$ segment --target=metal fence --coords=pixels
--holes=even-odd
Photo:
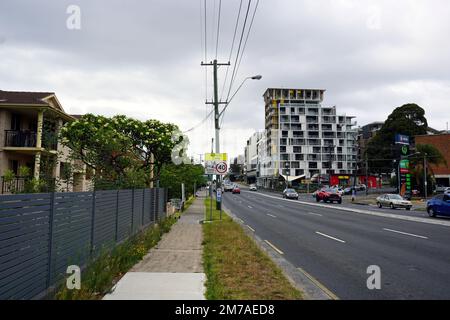
[[[83,266],[93,257],[104,250],[111,249],[118,243],[137,233],[141,229],[164,217],[166,212],[167,190],[159,188],[153,189],[116,190],[84,192],[8,195],[0,196],[0,299],[31,299],[41,296],[64,276],[68,265]]]

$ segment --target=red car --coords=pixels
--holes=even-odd
[[[233,191],[232,189],[232,194],[240,194],[241,192],[240,188],[238,186],[234,186]]]
[[[333,189],[328,188],[324,188],[316,193],[316,201],[318,202],[322,201],[327,202],[332,202],[330,203],[336,202],[340,204],[342,203],[342,196]]]

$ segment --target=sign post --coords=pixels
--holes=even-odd
[[[228,171],[227,158],[227,153],[206,153],[205,156],[205,174],[216,175],[216,191],[221,187],[220,182],[220,177],[226,175]],[[217,193],[216,195],[216,209],[221,211],[221,203],[217,199]]]
[[[219,186],[219,188],[217,188],[216,197],[218,203],[221,204],[222,200],[222,190]],[[222,220],[222,207],[220,204],[220,220]]]

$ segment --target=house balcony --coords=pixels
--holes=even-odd
[[[32,148],[36,148],[37,134],[38,133],[30,131],[10,130],[5,130],[5,147],[11,147]]]
[[[37,133],[33,131],[27,130],[5,130],[5,142],[4,147],[11,149],[33,149],[37,148]],[[42,139],[42,148],[49,150],[57,150],[57,137],[56,133],[49,132],[43,134]]]

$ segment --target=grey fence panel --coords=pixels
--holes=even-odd
[[[142,189],[135,189],[134,191],[133,212],[133,219],[134,223],[133,228],[133,232],[136,233],[140,228],[143,225],[142,218],[143,197],[143,193]]]
[[[114,245],[116,236],[115,237],[116,223],[116,203],[117,191],[113,190],[107,191],[96,191],[95,217],[94,238],[94,245],[95,251],[99,252],[105,248],[109,248]]]
[[[131,233],[132,219],[131,212],[132,214],[132,190],[120,190],[118,194],[119,199],[118,210],[118,241],[121,241],[128,237]]]
[[[144,202],[143,209],[143,216],[144,224],[147,225],[152,221],[151,218],[151,190],[149,189],[145,189],[144,191],[144,195],[143,204]]]
[[[156,200],[156,194],[155,189],[150,189],[150,220],[151,222],[155,222],[156,220],[156,204],[155,206]]]
[[[49,229],[50,201],[50,194],[27,194],[29,195],[0,196],[0,299],[31,298],[37,293],[46,289],[47,285]]]
[[[91,220],[93,200],[93,192],[78,192],[76,193],[56,193],[54,203],[53,237],[50,279],[52,283],[61,275],[65,273],[68,265],[84,265],[89,257],[91,226]]]
[[[142,227],[151,223],[165,212],[165,199],[167,195],[165,189],[153,189],[121,190],[86,192],[37,194],[0,195],[0,299],[30,299],[42,294],[47,289],[65,277],[68,265],[84,266],[92,256],[100,252],[102,247],[109,249],[116,243],[124,240]]]

